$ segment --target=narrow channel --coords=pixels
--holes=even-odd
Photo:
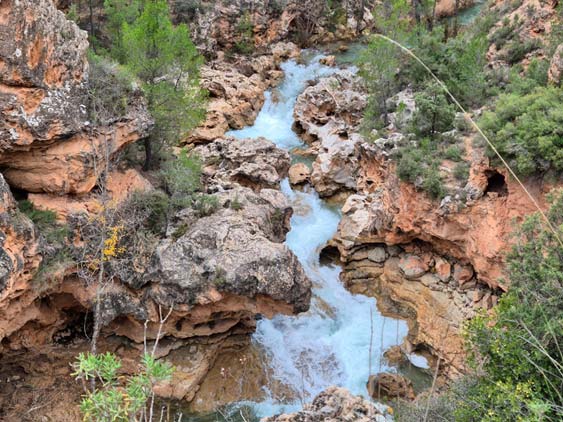
[[[294,208],[290,231],[287,236],[286,244],[297,256],[314,285],[311,307],[308,312],[294,317],[278,316],[270,320],[261,320],[253,337],[254,344],[262,350],[274,379],[292,390],[295,398],[288,403],[282,403],[266,390],[267,399],[259,403],[247,403],[257,416],[267,416],[282,412],[294,411],[327,387],[334,385],[346,387],[353,393],[367,395],[366,385],[370,368],[370,337],[372,341],[371,365],[373,372],[387,369],[380,360],[383,351],[393,345],[400,344],[407,333],[407,324],[403,321],[383,317],[377,310],[375,299],[361,295],[353,295],[345,289],[339,279],[340,269],[336,264],[320,264],[320,250],[336,231],[340,218],[339,212],[325,203],[312,188],[306,188],[302,191],[293,190],[286,179],[282,184],[282,190]],[[230,131],[229,135],[239,138],[264,137],[272,141],[279,147],[290,150],[304,145],[292,130],[294,105],[299,94],[303,92],[309,80],[328,75],[339,70],[319,64],[320,55],[305,50],[301,64],[291,59],[282,65],[285,75],[284,82],[273,92],[267,92],[265,103],[253,126],[236,131]]]

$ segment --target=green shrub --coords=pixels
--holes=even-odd
[[[563,419],[563,399],[561,394],[563,383],[563,355],[561,347],[563,343],[563,322],[561,304],[563,300],[563,249],[552,231],[548,229],[540,216],[536,214],[526,219],[518,234],[518,242],[508,257],[508,271],[511,282],[510,290],[501,299],[493,314],[482,314],[470,321],[467,327],[467,340],[470,347],[472,364],[484,371],[470,392],[471,399],[459,406],[456,421],[504,421],[511,420],[534,421],[554,421]],[[559,237],[563,239],[563,190],[558,190],[548,197],[551,204],[548,216]]]
[[[143,216],[143,226],[152,233],[156,235],[163,234],[166,230],[171,203],[170,198],[162,191],[155,190],[147,192],[135,192],[130,197],[121,207],[123,216],[132,215],[137,215],[139,214]]]
[[[236,211],[243,209],[243,205],[241,201],[239,199],[237,195],[231,202],[230,200],[230,205],[229,203],[230,208]]]
[[[436,199],[440,199],[445,195],[445,191],[442,180],[440,176],[438,166],[433,166],[427,170],[424,175],[423,188],[432,198]]]
[[[459,146],[455,145],[450,145],[444,152],[444,154],[445,158],[454,161],[461,161],[462,159],[463,152],[461,148]]]
[[[528,40],[524,42],[520,40],[516,40],[508,45],[504,58],[508,63],[512,65],[518,63],[524,59],[527,54],[537,49],[541,48],[541,43],[536,40]]]
[[[494,32],[490,38],[490,42],[496,46],[497,50],[501,49],[504,45],[514,37],[516,33],[516,29],[515,25],[511,24],[509,19],[505,18],[502,25],[499,29]]]
[[[412,124],[413,132],[421,136],[429,136],[433,138],[439,133],[453,129],[453,123],[455,116],[455,106],[450,104],[442,88],[437,83],[431,83],[423,91],[415,95],[416,109],[413,115]]]
[[[91,51],[88,56],[89,62],[88,95],[89,102],[88,106],[89,118],[94,122],[100,124],[105,124],[122,116],[124,116],[127,110],[129,99],[132,95],[134,83],[134,77],[128,72],[126,68],[111,60],[97,55]]]
[[[401,151],[401,155],[397,165],[397,174],[400,179],[407,182],[414,183],[418,177],[421,177],[424,173],[424,168],[425,164],[423,160],[423,156],[419,150],[415,149],[406,149],[406,148]]]
[[[524,95],[517,93],[504,94],[500,96],[493,111],[484,114],[480,122],[483,129],[490,137],[501,154],[517,172],[523,175],[529,175],[547,170],[552,168],[558,171],[563,170],[563,137],[560,132],[563,125],[563,90],[555,87],[536,87],[531,93]],[[494,156],[490,150],[490,156]]]
[[[192,196],[191,208],[195,210],[198,217],[203,217],[208,216],[214,213],[218,209],[219,205],[217,197],[213,195],[203,194],[197,194]]]
[[[189,155],[184,148],[176,159],[172,159],[165,163],[162,173],[168,192],[174,197],[179,197],[179,199],[192,195],[201,188],[202,163],[199,157],[193,155]]]
[[[23,200],[18,203],[18,207],[21,212],[31,219],[40,231],[50,228],[56,223],[56,218],[57,216],[55,212],[48,210],[42,210],[36,209],[30,201],[26,200]]]
[[[466,181],[469,177],[470,171],[470,167],[468,163],[464,162],[459,162],[461,163],[457,163],[454,169],[453,173],[455,178],[460,181]]]
[[[119,376],[121,361],[113,354],[108,352],[103,354],[80,354],[73,366],[74,371],[73,376],[81,381],[86,392],[81,401],[80,408],[85,422],[126,422],[140,420],[142,413],[147,421],[152,414],[149,409],[149,402],[154,400],[153,386],[158,382],[170,379],[172,375],[173,369],[169,364],[160,362],[147,353],[143,354],[139,372],[133,375],[125,377]]]

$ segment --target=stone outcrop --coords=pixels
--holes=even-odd
[[[100,169],[104,167],[105,156],[112,156],[126,145],[147,135],[152,123],[140,94],[132,94],[124,114],[97,125],[90,122],[88,94],[89,78],[87,56],[88,43],[86,35],[48,0],[34,1],[3,1],[0,19],[0,133],[0,167],[10,185],[32,192],[65,193],[86,193],[95,185]]]
[[[310,177],[311,171],[307,165],[303,163],[296,163],[290,167],[288,175],[289,176],[289,180],[292,185],[297,185],[302,184],[309,181]]]
[[[64,222],[73,214],[85,213],[94,215],[100,212],[102,205],[99,200],[99,195],[90,193],[85,195],[76,196],[72,195],[65,196],[43,193],[29,193],[28,199],[36,209],[55,212],[59,220]],[[121,203],[136,192],[145,192],[153,189],[152,184],[135,169],[117,169],[109,172],[106,182],[106,190],[113,202],[117,204]]]
[[[498,302],[499,292],[478,283],[472,267],[449,256],[442,256],[436,253],[430,245],[418,242],[406,244],[401,247],[378,244],[365,244],[356,248],[344,258],[343,281],[352,292],[376,296],[378,300],[378,306],[384,314],[407,319],[409,324],[409,331],[404,348],[410,352],[415,351],[430,352],[441,359],[441,371],[451,376],[465,370],[465,359],[463,343],[460,331],[465,321],[475,315],[476,311],[480,309],[488,310]]]
[[[194,152],[205,162],[204,174],[209,183],[222,189],[228,189],[235,185],[240,185],[257,189],[264,187],[274,188],[279,186],[280,181],[287,176],[290,165],[290,156],[286,151],[276,148],[274,144],[264,138],[244,139],[238,139],[230,137],[216,139],[213,143],[195,147]]]
[[[8,185],[0,174],[0,193],[1,197],[0,204],[0,352],[3,348],[2,339],[20,328],[28,317],[41,318],[41,309],[29,309],[30,297],[29,291],[32,287],[31,279],[42,261],[40,253],[40,242],[34,225],[27,217],[18,211],[16,204]]]
[[[561,85],[562,80],[563,76],[563,44],[560,44],[557,48],[551,60],[550,65],[548,72],[548,77],[550,82],[556,85]]]
[[[185,141],[189,143],[202,143],[209,142],[224,135],[229,129],[240,129],[253,123],[262,107],[265,99],[264,94],[267,88],[274,86],[281,80],[283,73],[279,67],[282,61],[291,58],[299,57],[300,51],[293,43],[278,43],[271,46],[268,53],[260,56],[251,58],[239,57],[233,62],[226,62],[222,58],[205,65],[201,68],[201,84],[209,93],[210,99],[205,120],[201,125],[192,132]]]
[[[489,34],[491,36],[504,25],[504,22],[508,22],[512,27],[510,35],[511,42],[517,44],[536,43],[535,47],[526,52],[525,56],[520,60],[525,67],[533,58],[543,59],[547,53],[542,45],[549,45],[548,38],[553,26],[558,24],[557,10],[558,0],[546,1],[546,2],[535,0],[524,0],[518,3],[513,3],[503,0],[496,0],[491,7],[503,17],[497,23],[491,30]],[[508,48],[511,43],[509,39],[509,42],[501,43],[500,47],[493,43],[490,47],[487,53],[487,61],[494,67],[507,66]]]
[[[383,422],[393,420],[389,412],[387,406],[369,401],[360,396],[353,396],[347,389],[335,387],[330,387],[315,397],[312,403],[306,404],[302,410],[296,413],[279,415],[267,418],[263,418],[260,422],[331,422],[346,421],[369,422]]]
[[[399,374],[385,372],[370,376],[368,380],[367,386],[370,396],[376,400],[387,400],[402,399],[413,400],[415,397],[415,392],[411,381]]]
[[[310,179],[316,190],[322,196],[331,196],[343,190],[348,191],[356,189],[356,183],[358,164],[354,146],[363,139],[357,132],[367,101],[367,95],[362,91],[360,79],[351,72],[346,70],[341,70],[331,76],[322,78],[315,84],[307,88],[298,98],[295,106],[294,113],[296,130],[305,141],[310,144],[317,153]]]
[[[359,2],[346,2],[346,8],[341,8],[338,21],[331,20],[332,13],[328,10],[327,4],[325,0],[288,1],[240,0],[230,1],[223,0],[219,1],[204,1],[201,5],[185,12],[179,6],[173,9],[178,21],[189,21],[192,29],[192,37],[200,50],[213,57],[219,51],[233,51],[243,46],[259,51],[278,41],[292,41],[310,45],[315,43],[354,39],[363,31],[372,27],[375,22],[370,12],[374,3],[370,0]]]
[[[294,254],[283,244],[292,213],[285,197],[277,188],[281,180],[286,177],[290,162],[288,153],[278,149],[270,142],[260,138],[253,140],[220,139],[197,149],[205,169],[203,183],[216,207],[203,217],[194,209],[188,208],[177,213],[168,225],[165,238],[157,239],[148,261],[134,260],[132,271],[124,273],[103,288],[100,297],[102,332],[100,347],[106,347],[106,337],[129,338],[131,346],[119,353],[127,353],[145,340],[154,341],[159,332],[163,338],[159,350],[160,356],[167,356],[177,367],[173,381],[159,387],[159,394],[177,399],[191,399],[221,350],[246,343],[256,324],[256,318],[262,315],[271,317],[278,313],[294,314],[308,310],[311,293],[311,284]],[[5,268],[0,299],[0,342],[4,352],[34,348],[48,344],[65,344],[80,335],[85,314],[91,311],[96,295],[97,283],[88,284],[76,276],[77,269],[70,265],[57,274],[53,271],[41,285],[31,279],[40,261],[36,253],[35,230],[24,217],[21,221],[22,232],[16,232],[10,216],[16,209],[6,184],[4,204],[10,205],[6,212]],[[110,186],[121,186],[126,180],[133,189],[134,171],[110,175]],[[38,206],[57,209],[55,198],[44,195],[30,196]],[[170,311],[162,328],[158,322]],[[189,353],[190,359],[186,361],[186,350],[197,350]],[[145,247],[153,244],[147,239]]]

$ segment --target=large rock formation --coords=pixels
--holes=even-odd
[[[358,133],[358,127],[367,103],[367,96],[363,91],[360,79],[349,70],[341,70],[331,76],[322,78],[313,85],[307,88],[298,98],[294,109],[295,125],[297,131],[304,140],[311,144],[317,155],[311,176],[311,182],[321,196],[331,196],[343,190],[352,191],[356,188],[356,182],[358,163],[355,151],[355,144],[363,140]]]
[[[39,252],[39,240],[33,223],[24,215],[18,211],[16,203],[4,178],[0,174],[0,193],[1,197],[0,204],[0,352],[3,347],[2,339],[21,328],[29,318],[41,319],[43,314],[40,309],[30,309],[28,305],[36,296],[28,292],[32,289],[32,278],[41,262],[42,258]]]
[[[282,61],[291,58],[295,58],[300,55],[300,51],[295,44],[281,42],[271,46],[267,54],[251,58],[239,57],[233,62],[227,62],[222,59],[213,61],[202,67],[201,72],[201,79],[202,87],[208,91],[210,98],[204,122],[190,134],[186,141],[190,143],[202,143],[209,142],[224,135],[229,129],[240,129],[253,123],[262,107],[265,99],[264,93],[268,87],[275,86],[281,79],[284,73],[279,69]]]
[[[50,0],[30,1],[7,0],[3,2],[0,17],[0,151],[0,166],[10,185],[33,192],[68,193],[83,193],[92,189],[108,155],[112,156],[125,145],[146,136],[152,122],[139,95],[132,95],[124,113],[97,125],[90,122],[88,90],[87,36],[72,22],[67,20],[62,12],[58,11]]]
[[[296,257],[283,243],[292,212],[284,195],[277,188],[281,180],[286,177],[290,162],[288,154],[264,139],[250,140],[220,139],[198,148],[205,167],[204,185],[217,206],[202,217],[195,209],[188,208],[176,214],[167,229],[165,238],[157,240],[149,260],[135,259],[130,269],[118,273],[120,278],[103,286],[98,300],[102,310],[102,327],[101,348],[107,348],[111,337],[127,338],[134,351],[145,340],[154,341],[159,333],[162,338],[160,355],[168,355],[178,368],[171,383],[160,386],[160,394],[168,397],[192,399],[198,387],[222,349],[244,344],[255,327],[257,317],[263,315],[270,317],[278,313],[294,314],[308,309],[312,287]],[[16,209],[6,184],[7,230],[10,238],[4,242],[6,260],[0,304],[0,341],[5,353],[50,344],[63,344],[80,335],[84,318],[93,309],[98,287],[95,282],[88,284],[77,276],[75,266],[68,266],[57,278],[53,272],[41,285],[30,280],[40,260],[36,255],[33,225],[20,236],[9,224],[8,214]],[[191,358],[186,361],[186,350],[197,349]],[[148,237],[144,247],[150,248],[153,244]],[[169,312],[166,321],[161,327],[159,321]],[[132,348],[126,348],[119,353],[128,353]]]
[[[334,387],[330,387],[315,397],[312,403],[306,404],[301,411],[291,414],[284,414],[262,419],[261,422],[332,422],[345,421],[368,422],[380,422],[391,421],[392,417],[388,410],[387,406],[369,401],[360,396],[354,396],[347,390],[343,388]]]

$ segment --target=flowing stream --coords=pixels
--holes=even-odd
[[[268,391],[264,392],[269,398],[259,403],[246,403],[257,416],[267,416],[281,412],[294,411],[327,387],[333,385],[343,386],[356,394],[367,395],[366,384],[370,369],[370,336],[372,347],[371,361],[372,373],[387,369],[380,360],[383,351],[393,345],[400,344],[407,333],[406,322],[383,317],[376,309],[375,299],[360,295],[353,295],[345,289],[339,279],[340,267],[332,264],[321,264],[319,257],[321,248],[335,234],[340,218],[339,211],[328,206],[310,187],[302,191],[293,190],[286,179],[282,184],[282,191],[287,196],[295,211],[286,243],[299,259],[314,286],[310,311],[294,317],[282,316],[261,320],[253,337],[254,344],[262,350],[273,377],[282,384],[289,387],[299,399],[294,399],[289,403],[281,403]],[[274,142],[279,147],[289,150],[304,145],[292,130],[293,111],[297,96],[305,89],[308,80],[327,75],[338,70],[320,64],[318,60],[321,56],[311,52],[304,52],[304,65],[291,60],[282,65],[286,77],[274,93],[266,92],[266,101],[253,126],[236,131],[230,131],[229,135],[241,138],[264,137]]]

